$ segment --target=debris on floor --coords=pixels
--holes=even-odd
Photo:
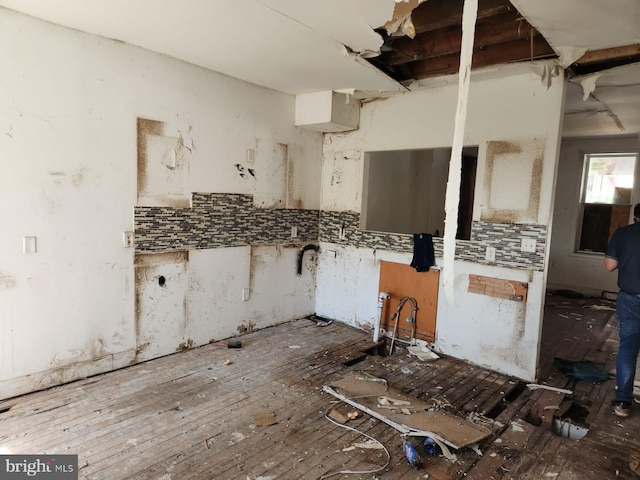
[[[639,475],[640,475],[640,454],[636,453],[631,453],[630,456],[629,468],[635,473]]]
[[[333,323],[333,321],[331,320],[318,320],[320,319],[316,320],[316,326],[323,327],[327,326]]]
[[[422,459],[412,444],[405,440],[403,442],[403,451],[405,456],[409,462],[413,467],[417,469],[421,469],[423,465]]]
[[[241,348],[242,344],[241,340],[231,340],[224,342],[225,341],[217,342],[213,343],[212,345],[217,346],[225,346],[228,348]]]
[[[404,435],[425,437],[429,436],[439,442],[445,456],[454,456],[446,452],[447,446],[459,449],[477,442],[489,436],[492,432],[483,426],[476,424],[438,408],[431,404],[405,394],[387,385],[377,382],[358,380],[363,374],[351,374],[328,386],[323,387],[324,391],[392,426]],[[402,407],[411,411],[411,415],[407,415],[401,411]],[[389,410],[388,406],[395,406],[400,408]]]
[[[315,322],[316,326],[323,327],[325,327],[332,324],[333,320],[313,314],[306,317],[307,319],[312,321]]]
[[[615,307],[607,305],[592,304],[587,307],[593,310],[616,311],[615,310],[617,309]]]
[[[594,363],[586,361],[574,361],[563,359],[559,357],[554,357],[554,366],[560,370],[564,375],[579,380],[594,382],[601,382],[609,379],[609,373]]]
[[[408,346],[407,349],[408,353],[416,357],[422,361],[431,361],[441,358],[437,354],[425,346]]]
[[[259,427],[262,427],[272,425],[278,423],[275,412],[259,412],[261,413],[254,414],[253,417],[254,424]]]
[[[365,449],[381,449],[379,450],[385,449],[383,445],[376,441],[368,440],[364,442],[354,442],[351,446],[343,448],[341,451],[346,452],[354,450],[358,448]]]
[[[341,424],[344,424],[349,420],[347,416],[335,409],[332,409],[327,415],[328,417]]]

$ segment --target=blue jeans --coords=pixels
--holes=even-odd
[[[615,397],[616,401],[621,401],[633,403],[633,388],[637,358],[640,350],[640,297],[620,291],[617,296],[616,308],[616,312],[619,323],[619,348],[616,361],[616,373],[617,389]]]

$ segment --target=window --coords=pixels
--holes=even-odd
[[[587,154],[585,156],[581,205],[582,209],[580,235],[578,246],[578,251],[604,253],[611,236],[616,229],[629,223],[634,195],[635,174],[637,159],[637,154]]]
[[[444,208],[451,148],[373,152],[366,152],[365,157],[361,226],[363,230],[397,233],[430,233],[436,236],[443,236],[445,215]],[[468,147],[463,150],[457,238],[470,240],[478,151],[478,147]]]

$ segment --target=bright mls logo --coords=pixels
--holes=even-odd
[[[60,480],[78,480],[78,455],[0,455],[0,479],[5,480],[37,479]]]

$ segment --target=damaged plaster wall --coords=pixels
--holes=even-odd
[[[448,305],[440,287],[436,329],[436,347],[444,353],[526,379],[535,378],[543,306],[546,266],[540,271],[484,265],[456,260],[454,275],[456,307]],[[322,209],[360,213],[363,167],[364,152],[375,151],[450,147],[456,101],[456,88],[450,85],[412,92],[364,105],[361,114],[361,128],[353,133],[325,135],[323,157]],[[473,76],[464,145],[479,145],[478,170],[473,219],[479,222],[482,206],[489,200],[483,184],[487,143],[493,141],[527,141],[540,138],[544,145],[539,200],[532,223],[545,226],[550,223],[552,190],[555,171],[564,85],[562,77],[554,78],[549,90],[529,69],[516,66],[503,68],[502,74],[489,79]],[[358,326],[371,326],[377,314],[379,259],[389,255],[409,264],[412,256],[362,248],[347,248],[330,243],[322,243],[317,286],[316,312]],[[467,292],[469,273],[529,282],[529,296],[525,304]],[[512,184],[499,185],[509,197]],[[435,258],[440,266],[442,258]]]
[[[192,126],[193,151],[182,187],[185,191],[257,195],[279,205],[318,210],[322,135],[294,128],[294,97],[259,87],[132,46],[42,22],[6,9],[0,9],[0,56],[4,65],[0,98],[0,150],[6,162],[0,181],[1,214],[4,222],[0,245],[0,396],[7,397],[125,366],[136,359],[135,290],[134,249],[123,246],[123,232],[132,231],[137,195],[136,118]],[[159,355],[237,334],[238,326],[250,323],[265,326],[313,312],[313,258],[306,256],[302,279],[296,275],[296,247],[273,255],[259,255],[260,266],[253,265],[258,255],[249,244],[235,248],[208,248],[190,251],[182,272],[173,267],[171,275],[187,285],[188,296],[168,303],[188,315],[183,325],[172,327],[176,333],[159,331]],[[25,236],[36,236],[36,253],[22,254]],[[162,272],[155,265],[150,271],[160,292],[171,290],[158,284]],[[238,166],[271,175],[262,179],[248,174],[241,176]],[[280,145],[287,146],[288,158],[269,156]],[[297,299],[282,303],[276,312],[270,306],[282,297]],[[277,271],[282,281],[267,281],[268,271]],[[249,289],[248,299],[243,302],[243,289]]]
[[[553,217],[553,230],[551,238],[549,271],[548,276],[548,287],[554,289],[569,289],[588,294],[601,295],[602,291],[617,291],[617,273],[605,271],[602,255],[575,252],[580,222],[581,209],[579,204],[583,174],[584,155],[590,153],[631,153],[639,151],[638,137],[634,135],[611,137],[569,138],[563,140],[561,145]],[[636,193],[640,185],[640,179],[636,177]],[[638,203],[638,198],[632,203]]]

